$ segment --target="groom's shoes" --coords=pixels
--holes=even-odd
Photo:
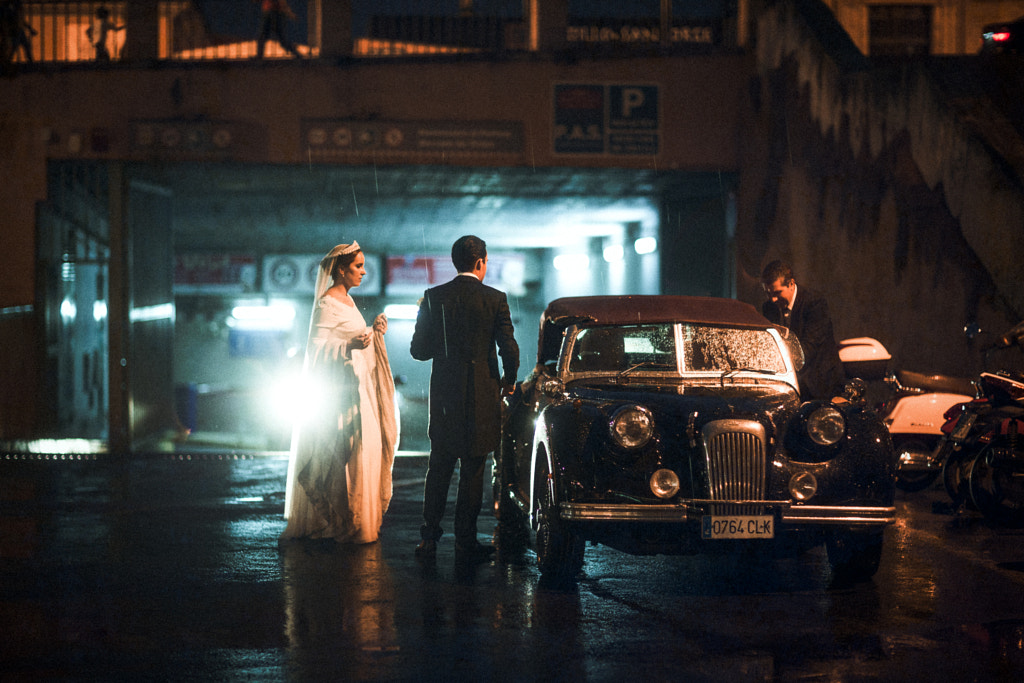
[[[491,545],[484,545],[477,542],[462,544],[457,543],[455,547],[455,557],[457,562],[470,563],[483,563],[489,561],[495,552],[495,547]]]
[[[432,540],[422,540],[416,548],[415,551],[416,558],[427,559],[433,559],[436,555],[436,541]]]

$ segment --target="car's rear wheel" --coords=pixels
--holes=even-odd
[[[880,565],[884,535],[884,530],[857,531],[844,529],[831,532],[826,540],[826,548],[834,585],[846,585],[867,581],[874,576]]]
[[[535,547],[542,580],[547,586],[566,587],[574,584],[582,568],[585,548],[583,539],[579,538],[572,530],[571,525],[560,517],[553,489],[549,482],[546,470],[539,469],[534,490],[534,501],[535,517],[537,521],[536,543]]]

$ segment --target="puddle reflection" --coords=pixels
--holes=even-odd
[[[341,678],[371,679],[380,674],[380,656],[400,650],[395,622],[395,587],[390,569],[383,558],[381,544],[339,545],[331,541],[319,542],[299,541],[287,544],[282,549],[285,608],[285,633],[289,651],[301,668],[305,657],[317,652],[323,653],[339,662],[344,662],[345,672],[338,672]]]

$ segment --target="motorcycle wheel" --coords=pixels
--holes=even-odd
[[[968,484],[971,497],[977,507],[987,519],[999,525],[1014,528],[1024,527],[1024,450],[1015,447],[1014,443],[1005,438],[995,440],[986,446],[973,461],[968,474]]]
[[[941,473],[941,468],[937,466],[926,470],[916,469],[905,469],[901,466],[897,471],[896,486],[904,491],[913,492],[924,490],[934,483]],[[935,447],[930,445],[923,439],[912,437],[903,439],[893,440],[898,462],[902,462],[902,457],[904,453],[922,454],[930,460]]]
[[[954,508],[958,508],[962,503],[971,509],[976,509],[970,495],[967,476],[968,468],[976,455],[972,452],[962,449],[958,451],[950,451],[945,460],[942,471],[944,486],[953,504]],[[948,444],[943,447],[947,448]]]

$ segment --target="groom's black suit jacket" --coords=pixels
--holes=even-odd
[[[434,448],[443,447],[463,450],[468,456],[483,456],[497,448],[500,434],[501,387],[502,377],[498,365],[499,353],[505,382],[512,384],[516,379],[519,362],[519,349],[515,339],[506,294],[486,285],[473,276],[460,275],[449,282],[427,290],[420,305],[411,344],[411,355],[418,360],[432,360],[428,433]]]

